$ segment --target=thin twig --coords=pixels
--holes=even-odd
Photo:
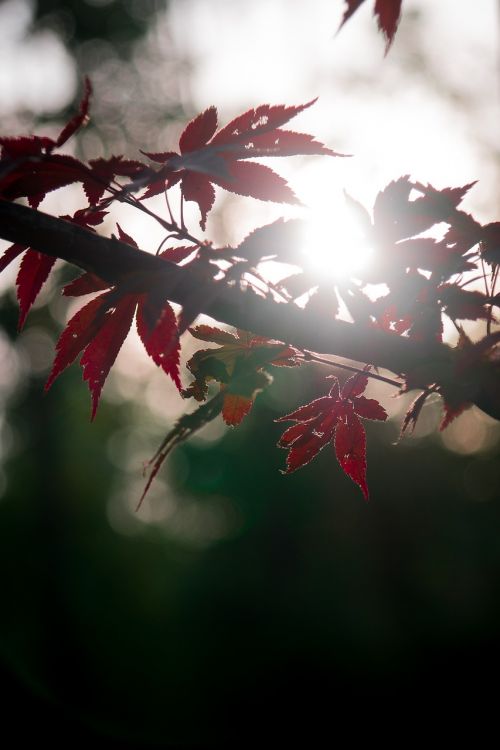
[[[303,352],[305,361],[312,361],[320,364],[324,364],[331,367],[342,369],[359,374],[363,374],[370,378],[375,379],[395,387],[400,388],[402,387],[403,383],[394,380],[378,374],[370,372],[358,367],[352,366],[333,360],[326,359],[307,350],[302,350]]]

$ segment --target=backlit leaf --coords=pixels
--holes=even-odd
[[[89,302],[76,313],[70,320],[63,331],[56,345],[56,355],[51,372],[45,386],[45,390],[49,389],[56,378],[62,371],[72,363],[97,332],[104,318],[104,313],[108,306],[108,293],[99,296]]]
[[[80,363],[82,367],[84,380],[88,382],[92,400],[92,410],[91,419],[94,419],[103,385],[121,347],[130,329],[138,299],[133,295],[127,295],[116,303],[116,306],[107,309],[99,326],[98,331],[86,347]]]
[[[274,421],[293,421],[297,423],[285,430],[277,445],[288,450],[285,473],[290,473],[306,465],[329,443],[333,443],[338,461],[344,471],[361,489],[366,499],[368,499],[368,490],[366,482],[366,435],[359,417],[383,421],[387,420],[387,414],[379,402],[361,395],[368,383],[368,376],[362,371],[347,379],[340,391],[337,378],[332,378],[333,382],[328,395],[317,399]]]
[[[16,280],[18,302],[19,300],[20,313],[18,327],[20,331],[23,327],[28,313],[40,290],[47,278],[56,260],[56,258],[28,249],[23,257]]]
[[[353,481],[359,485],[366,499],[368,499],[368,489],[366,481],[366,434],[363,425],[359,419],[354,413],[350,413],[346,420],[339,420],[335,433],[335,452],[340,465],[343,470]]]
[[[177,388],[181,391],[181,385],[179,373],[179,366],[180,344],[175,313],[169,303],[161,298],[157,300],[150,295],[142,295],[139,301],[136,318],[137,330],[147,352],[157,366],[161,367],[165,373],[171,377]]]
[[[342,156],[316,141],[311,135],[282,130],[281,126],[314,103],[313,99],[305,104],[296,106],[274,105],[262,105],[237,117],[217,132],[217,113],[215,107],[210,107],[191,121],[184,130],[179,141],[180,155],[169,152],[145,154],[152,160],[163,164],[163,168],[150,182],[142,198],[148,198],[158,194],[181,181],[181,188],[184,199],[197,203],[201,214],[201,227],[205,228],[207,216],[213,205],[215,196],[213,184],[234,193],[267,201],[297,204],[298,200],[286,181],[266,166],[245,161],[252,158],[312,154]]]

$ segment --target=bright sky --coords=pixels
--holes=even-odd
[[[308,252],[318,246],[317,237],[333,236],[336,248],[345,247],[345,254],[333,253],[335,269],[358,264],[357,252],[366,253],[356,240],[349,242],[351,218],[345,211],[343,188],[370,208],[378,189],[403,173],[438,186],[459,185],[481,178],[471,197],[475,209],[492,220],[495,209],[492,199],[498,180],[494,160],[485,158],[490,146],[496,149],[499,87],[497,75],[498,20],[495,0],[485,0],[475,7],[452,0],[405,0],[399,31],[388,56],[384,58],[384,42],[371,15],[372,3],[368,1],[335,37],[344,4],[333,0],[254,0],[250,3],[231,0],[174,0],[171,9],[175,43],[194,60],[185,95],[196,111],[216,103],[222,123],[246,108],[262,103],[302,103],[318,95],[318,103],[294,121],[292,127],[312,133],[334,149],[355,155],[347,160],[314,157],[278,163],[276,170],[288,177],[302,201],[309,207],[312,226]],[[250,201],[229,209],[227,224],[244,234],[260,216],[267,220],[281,213]],[[324,242],[319,254],[325,259]]]
[[[338,0],[251,0],[171,0],[167,14],[158,21],[155,37],[157,47],[163,38],[165,61],[177,51],[191,61],[191,72],[184,82],[186,109],[193,114],[215,103],[222,124],[249,107],[267,102],[297,104],[318,96],[319,102],[292,122],[292,127],[312,134],[336,150],[354,155],[346,160],[317,157],[280,160],[274,168],[288,178],[308,210],[301,214],[311,219],[311,232],[305,252],[314,266],[327,261],[323,242],[316,258],[317,238],[332,237],[331,265],[339,272],[356,266],[367,252],[352,235],[352,218],[345,209],[343,189],[370,208],[377,191],[391,180],[405,173],[439,186],[464,184],[480,178],[470,197],[471,207],[485,220],[495,218],[499,169],[491,155],[497,153],[497,129],[500,85],[497,74],[498,22],[496,0],[484,0],[474,7],[454,0],[405,0],[400,27],[388,56],[384,57],[384,43],[372,16],[372,2],[368,0],[336,36],[344,1]],[[50,113],[67,104],[74,96],[78,78],[73,61],[54,32],[28,34],[31,13],[29,0],[6,0],[0,4],[0,27],[4,31],[0,56],[0,117],[6,122],[16,112]],[[245,199],[227,204],[222,224],[231,241],[237,242],[253,227],[283,214],[282,208]],[[220,218],[207,227],[217,241]],[[144,228],[138,219],[138,232]]]

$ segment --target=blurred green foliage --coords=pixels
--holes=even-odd
[[[34,0],[34,20],[37,27],[48,27],[55,30],[73,47],[91,39],[102,38],[115,45],[123,45],[130,44],[145,33],[157,13],[166,7],[167,0]]]
[[[369,430],[369,476],[372,499],[367,505],[356,487],[340,472],[327,448],[313,464],[288,477],[279,474],[285,453],[273,447],[282,427],[272,420],[301,401],[317,396],[318,376],[311,370],[278,373],[272,392],[261,396],[246,423],[212,443],[192,441],[176,451],[167,470],[171,492],[203,509],[222,499],[228,521],[219,537],[209,541],[180,536],[169,521],[139,525],[134,533],[120,533],[109,520],[109,500],[119,471],[110,461],[105,447],[111,435],[134,418],[129,407],[103,403],[95,423],[88,424],[89,400],[78,367],[72,367],[44,398],[41,377],[31,378],[13,400],[7,416],[21,446],[8,463],[8,486],[0,507],[0,560],[3,600],[0,634],[4,659],[35,693],[50,699],[55,716],[71,717],[98,733],[137,741],[190,742],[228,740],[241,725],[249,735],[261,731],[290,733],[317,714],[316,727],[362,697],[370,700],[372,709],[383,700],[399,701],[404,691],[421,684],[430,696],[439,684],[453,691],[458,672],[477,668],[479,655],[495,636],[499,623],[498,582],[500,578],[500,505],[495,491],[498,451],[479,457],[458,457],[430,441],[409,441],[394,448],[392,424]],[[55,329],[46,311],[35,311],[31,324]],[[1,318],[12,325],[16,314],[7,294]],[[477,494],[475,477],[484,481],[482,493]]]
[[[90,124],[77,141],[78,156],[88,159],[122,153],[138,158],[138,148],[155,151],[165,147],[169,125],[184,115],[181,88],[187,62],[169,37],[165,18],[169,0],[35,0],[32,7],[31,33],[37,34],[45,29],[56,35],[70,53],[79,90],[84,76],[89,76],[93,87]],[[69,100],[67,106],[58,116],[62,122],[73,114],[75,103]],[[54,117],[50,114],[38,120]]]

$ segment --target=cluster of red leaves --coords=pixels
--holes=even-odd
[[[378,195],[374,203],[372,218],[367,210],[350,196],[346,196],[368,243],[374,250],[372,262],[356,275],[356,279],[336,289],[354,320],[423,341],[442,341],[443,314],[453,321],[496,321],[492,308],[499,305],[500,297],[476,290],[467,290],[464,285],[470,280],[463,274],[479,269],[479,260],[495,265],[500,244],[500,223],[492,223],[483,226],[469,214],[459,209],[459,204],[474,183],[461,187],[439,189],[411,181],[407,175],[387,185]],[[299,273],[284,281],[284,288],[293,296],[318,289],[321,294],[321,281]],[[373,302],[362,289],[370,284],[384,284],[389,291]],[[428,234],[447,226],[443,239],[437,240]]]
[[[368,378],[363,372],[348,378],[341,390],[336,377],[327,396],[319,398],[276,420],[280,422],[285,421],[295,421],[294,425],[285,430],[277,445],[289,450],[286,462],[287,468],[284,473],[290,473],[307,464],[329,443],[333,444],[338,462],[343,470],[354,482],[358,484],[367,500],[369,496],[366,478],[366,434],[360,418],[385,421],[388,415],[378,401],[361,395],[365,390],[368,383]]]
[[[157,180],[149,185],[142,198],[147,198],[160,193],[180,182],[183,199],[197,203],[201,214],[200,224],[203,230],[215,199],[214,184],[228,191],[266,201],[295,204],[299,201],[285,180],[268,167],[248,160],[258,157],[278,157],[298,155],[321,155],[342,156],[316,141],[312,136],[281,129],[282,125],[313,104],[313,100],[303,105],[286,107],[265,105],[252,109],[232,120],[229,124],[217,131],[218,120],[216,107],[210,107],[190,122],[183,131],[179,141],[179,152],[145,153],[150,159],[163,165]]]
[[[156,287],[147,292],[140,294],[129,292],[119,287],[113,287],[89,302],[72,317],[57,342],[55,360],[45,387],[49,388],[57,377],[83,351],[81,362],[84,380],[88,382],[92,398],[92,420],[95,416],[102,388],[109,372],[130,329],[135,315],[137,331],[147,353],[153,360],[173,381],[180,391],[179,360],[180,347],[176,316],[164,293]],[[65,296],[80,296],[104,290],[108,285],[96,276],[86,273],[63,288]],[[159,256],[171,262],[178,262],[185,254],[186,248],[177,248],[173,250],[166,250]],[[118,236],[120,240],[137,247],[135,241],[118,226]]]
[[[359,276],[332,290],[302,271],[290,276],[273,289],[291,304],[299,296],[309,292],[309,305],[336,316],[341,299],[355,321],[427,343],[441,341],[444,315],[454,322],[485,320],[488,334],[474,345],[462,334],[462,356],[457,359],[457,381],[489,383],[500,334],[490,332],[500,300],[493,283],[485,292],[465,289],[467,272],[479,270],[481,263],[491,264],[495,276],[500,259],[500,222],[483,226],[458,207],[472,185],[441,189],[415,182],[405,175],[378,193],[371,214],[352,197],[346,197],[375,253],[375,261]],[[314,102],[298,106],[264,105],[247,111],[219,130],[216,109],[211,107],[188,123],[179,140],[179,152],[145,153],[159,168],[118,156],[83,163],[73,157],[53,153],[87,122],[91,87],[87,80],[79,110],[55,139],[38,136],[0,138],[0,199],[10,201],[25,197],[34,209],[50,191],[75,183],[80,183],[89,205],[64,219],[92,231],[105,220],[107,206],[114,200],[124,200],[145,211],[142,201],[179,185],[183,200],[197,203],[203,229],[214,202],[216,185],[237,194],[268,201],[299,203],[286,181],[269,168],[250,159],[307,154],[341,156],[310,136],[281,127]],[[45,388],[78,357],[92,396],[92,419],[96,412],[103,385],[135,318],[137,331],[150,358],[171,378],[183,396],[203,402],[196,411],[181,418],[155,455],[147,489],[170,449],[221,413],[226,425],[237,426],[250,411],[257,394],[270,383],[269,366],[295,366],[305,360],[305,354],[285,344],[242,331],[230,332],[202,324],[189,330],[195,338],[218,346],[195,352],[186,366],[195,379],[183,390],[180,377],[180,336],[191,324],[206,300],[186,301],[178,319],[168,299],[168,292],[152,282],[148,291],[140,291],[125,279],[113,286],[87,272],[63,288],[66,296],[96,295],[71,318],[57,343],[55,360]],[[366,436],[361,419],[386,420],[386,412],[378,402],[363,395],[370,375],[365,368],[340,387],[336,377],[328,395],[312,401],[277,421],[293,421],[278,443],[288,450],[286,474],[304,466],[330,442],[341,467],[368,499],[366,476]],[[279,220],[254,230],[235,248],[215,248],[196,239],[170,217],[170,222],[156,216],[163,227],[189,244],[165,248],[159,257],[174,263],[213,263],[224,274],[227,284],[239,281],[266,259],[299,265],[296,250],[297,222]],[[17,277],[20,329],[56,260],[24,245],[13,244],[0,259],[0,271],[24,253]],[[442,429],[469,404],[471,389],[427,382],[421,371],[400,373],[405,390],[422,389],[403,422],[403,431],[413,427],[429,393],[440,393],[445,401]],[[399,20],[401,1],[375,0],[375,15],[390,46]],[[366,285],[384,283],[389,291],[374,302],[365,292]],[[364,0],[348,1],[342,24],[354,13]],[[137,248],[135,241],[118,226],[118,239]],[[218,393],[208,401],[209,386],[217,383]],[[435,239],[437,227],[447,228],[441,239]],[[141,198],[129,197],[141,189]]]
[[[370,313],[381,327],[400,333],[407,332],[410,337],[420,340],[441,340],[443,327],[442,314],[453,320],[492,319],[491,305],[495,302],[485,293],[465,289],[463,273],[477,268],[477,248],[485,235],[493,236],[492,225],[482,226],[471,216],[457,208],[474,183],[457,188],[436,189],[430,185],[412,182],[407,175],[391,183],[378,194],[374,204],[372,220],[364,208],[350,197],[349,200],[364,228],[368,240],[375,250],[374,263],[363,275],[363,283],[386,283],[390,292],[378,300]],[[448,226],[441,241],[424,234],[437,227]]]
[[[125,159],[121,156],[113,156],[107,159],[90,160],[88,165],[70,155],[53,153],[61,147],[83,126],[88,122],[91,91],[90,81],[86,78],[83,97],[80,103],[78,112],[64,127],[56,140],[46,136],[28,136],[0,137],[0,198],[10,200],[25,197],[33,208],[37,208],[41,202],[50,191],[76,183],[81,183],[90,205],[96,206],[106,191],[110,190],[116,192],[117,185],[114,180],[119,177],[135,180],[141,177],[141,185],[154,178],[154,172],[146,165],[139,161]]]
[[[0,197],[10,200],[26,196],[31,206],[36,208],[48,192],[78,181],[82,179],[82,163],[70,156],[53,154],[54,150],[64,145],[77,130],[87,122],[91,89],[90,81],[85,78],[85,91],[78,112],[65,126],[56,139],[43,136],[0,137],[1,154],[0,163]]]
[[[413,181],[406,175],[387,185],[377,196],[371,214],[351,196],[346,197],[368,244],[374,250],[372,262],[352,279],[337,286],[333,295],[328,281],[319,280],[304,272],[299,272],[282,281],[282,288],[293,298],[309,292],[308,306],[335,315],[342,300],[355,322],[378,328],[431,345],[442,340],[445,315],[461,333],[454,382],[436,385],[425,381],[425,367],[402,373],[405,392],[419,387],[423,392],[410,408],[403,425],[403,432],[413,426],[429,393],[438,393],[444,398],[443,429],[470,404],[471,394],[488,380],[499,337],[490,330],[496,322],[495,307],[500,307],[500,295],[494,293],[494,281],[482,291],[467,288],[473,272],[483,277],[482,263],[490,264],[495,279],[500,258],[500,223],[481,224],[460,208],[460,204],[474,183],[459,187],[439,189]],[[463,344],[467,339],[461,327],[464,321],[485,321],[487,333],[478,345]],[[383,283],[388,291],[374,301],[368,296],[367,287]],[[457,387],[457,383],[469,382],[469,388]],[[496,413],[496,407],[489,407],[487,411]]]
[[[35,209],[51,190],[80,182],[90,206],[63,218],[91,230],[103,221],[106,213],[103,209],[113,200],[138,189],[146,188],[141,201],[180,183],[183,198],[198,203],[203,228],[214,201],[214,184],[236,193],[268,201],[298,203],[297,198],[285,181],[268,167],[246,160],[258,157],[287,156],[299,154],[337,154],[306,134],[285,130],[280,127],[313,103],[290,107],[263,105],[236,118],[217,132],[217,109],[211,107],[188,124],[181,135],[178,153],[145,154],[164,165],[157,171],[139,161],[124,159],[121,155],[92,160],[87,165],[71,156],[54,154],[88,119],[91,86],[87,78],[78,112],[67,124],[56,139],[34,136],[0,137],[0,198],[11,201],[24,196]],[[81,365],[92,396],[92,418],[96,412],[102,387],[135,317],[138,333],[149,355],[172,379],[180,391],[179,360],[180,347],[179,336],[199,311],[184,310],[179,324],[165,293],[157,290],[138,295],[121,284],[112,288],[93,274],[87,273],[64,288],[66,297],[104,292],[77,311],[58,340],[56,357],[46,387],[83,351]],[[17,278],[17,291],[20,308],[19,329],[23,326],[27,315],[55,263],[55,259],[26,246],[15,244],[6,249],[0,261],[0,271],[24,252]],[[237,424],[250,407],[243,394],[235,394],[225,380],[226,393],[224,415],[229,424]],[[198,246],[166,248],[159,256],[172,262],[183,262]],[[263,372],[254,366],[253,382],[240,383],[239,389],[253,394],[266,384]],[[257,350],[256,340],[245,342],[242,332],[238,339],[241,350],[247,347],[255,358]],[[119,239],[136,247],[135,241],[118,227]],[[252,243],[242,243],[240,257]],[[234,356],[239,369],[242,357]]]

